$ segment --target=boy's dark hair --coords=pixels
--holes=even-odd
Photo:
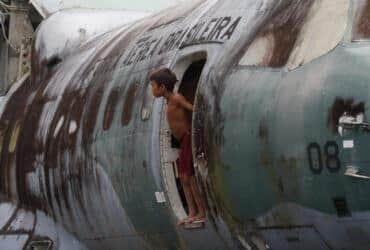
[[[166,68],[163,68],[153,72],[150,76],[150,81],[154,81],[159,85],[164,85],[167,90],[169,91],[173,91],[175,84],[178,81],[176,76],[170,69]]]

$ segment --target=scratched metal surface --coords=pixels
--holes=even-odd
[[[367,176],[369,136],[362,131],[348,131],[340,136],[336,129],[344,112],[356,116],[364,112],[369,95],[368,78],[368,43],[351,43],[352,21],[334,49],[330,46],[315,58],[303,57],[305,64],[294,68],[286,66],[295,45],[302,41],[295,33],[282,38],[280,32],[291,32],[285,27],[293,22],[296,31],[303,29],[308,12],[319,1],[268,0],[260,1],[210,0],[190,2],[92,39],[61,61],[42,60],[47,53],[41,45],[34,55],[31,76],[16,84],[1,101],[0,134],[0,148],[1,234],[18,233],[19,249],[33,240],[45,238],[53,240],[55,249],[215,249],[266,248],[265,243],[275,249],[341,249],[368,249],[370,236],[368,182],[344,175],[348,165],[355,165]],[[193,124],[195,156],[203,153],[207,161],[206,170],[200,168],[198,178],[209,206],[207,222],[203,229],[186,230],[176,225],[177,220],[169,203],[156,201],[155,192],[166,192],[161,170],[160,141],[161,113],[164,102],[148,96],[148,76],[152,70],[162,66],[174,67],[182,57],[206,51],[207,57],[196,98]],[[238,64],[260,32],[271,32],[279,45],[265,62],[266,68]],[[323,149],[328,141],[340,146],[338,154],[341,165],[319,168],[307,159],[308,144],[316,143]],[[356,140],[355,148],[347,151],[342,148],[342,140]],[[348,207],[339,212],[333,204],[333,198],[343,206],[343,196]],[[142,119],[142,107],[150,111],[148,119]],[[352,1],[347,15],[356,8]],[[1,244],[14,240],[10,235]],[[47,40],[37,40],[41,44],[48,44]],[[368,35],[359,29],[362,38]],[[332,148],[325,155],[333,156]]]

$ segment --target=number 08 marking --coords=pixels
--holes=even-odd
[[[321,173],[323,168],[322,163],[322,159],[320,145],[316,143],[311,143],[307,148],[308,158],[309,162],[309,166],[311,170],[314,174],[319,174]],[[313,157],[316,156],[315,158]]]
[[[325,146],[326,162],[326,166],[331,173],[337,173],[340,169],[340,161],[338,157],[339,155],[339,148],[335,141],[328,141]]]
[[[324,148],[325,162],[326,167],[330,173],[338,173],[341,167],[341,163],[339,157],[339,148],[336,142],[334,141],[330,141],[325,144]],[[321,149],[320,145],[317,143],[310,143],[307,148],[307,152],[308,156],[309,166],[311,170],[314,174],[321,174],[323,169],[323,165]]]

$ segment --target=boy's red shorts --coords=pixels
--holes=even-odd
[[[191,138],[191,131],[187,131],[183,136],[180,141],[180,148],[179,157],[177,160],[178,171],[180,175],[193,176],[194,174],[193,159],[192,155]]]

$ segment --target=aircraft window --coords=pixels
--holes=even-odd
[[[106,106],[104,114],[103,124],[103,128],[104,130],[108,130],[110,127],[112,123],[114,116],[115,108],[118,101],[119,93],[120,92],[118,88],[116,88],[112,90],[108,98],[107,106]]]
[[[136,83],[130,85],[127,91],[124,102],[123,109],[122,117],[121,122],[123,126],[125,126],[130,122],[132,115],[133,108],[135,101],[137,93],[137,88],[138,90],[139,83],[136,82]]]
[[[83,126],[84,124],[83,134],[84,140],[88,140],[88,138],[90,138],[94,131],[96,122],[98,115],[99,106],[100,106],[103,97],[104,91],[104,86],[100,86],[95,90],[94,90],[92,95],[90,99],[88,100],[87,109],[87,114],[85,120],[84,118]]]
[[[369,40],[370,36],[370,0],[357,0],[356,3],[355,22],[353,28],[352,41],[354,41]]]
[[[154,97],[152,93],[151,86],[149,83],[146,89],[146,92],[143,101],[141,111],[141,119],[144,121],[148,120],[150,117],[153,104],[154,101]]]
[[[348,16],[349,0],[309,0],[307,1],[295,1],[274,16],[257,35],[256,39],[252,42],[247,51],[240,61],[239,65],[279,68],[286,66],[290,71],[325,54],[337,46],[344,36]]]

